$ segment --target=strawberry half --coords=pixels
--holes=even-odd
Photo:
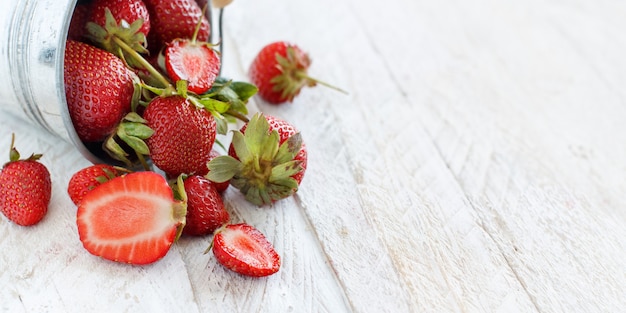
[[[280,257],[272,245],[261,232],[252,226],[244,223],[239,224],[230,224],[218,230],[213,239],[212,251],[218,262],[227,268],[243,275],[258,277],[267,276],[275,273],[279,270],[281,262]]]
[[[166,70],[171,79],[175,81],[184,80],[188,82],[188,90],[197,94],[202,94],[210,89],[219,73],[221,63],[217,52],[208,43],[202,42],[198,42],[194,39],[177,39],[167,45],[164,52]]]
[[[46,167],[38,161],[42,155],[38,154],[34,154],[25,159],[20,159],[20,154],[14,147],[15,137],[13,134],[11,143],[10,156],[10,161],[4,165],[0,172],[0,211],[10,220],[19,225],[26,226],[30,226],[38,223],[46,215],[51,197],[51,181],[50,174]]]
[[[179,237],[185,223],[186,203],[174,200],[173,192],[164,177],[154,172],[136,172],[115,178],[95,188],[85,196],[78,207],[77,216],[77,222],[79,237],[86,250],[93,254],[112,261],[134,264],[146,264],[154,262],[164,257],[175,240]]]

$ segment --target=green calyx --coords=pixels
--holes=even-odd
[[[108,137],[104,143],[104,149],[111,157],[124,163],[126,166],[131,167],[138,161],[147,171],[149,167],[145,159],[150,153],[149,149],[145,141],[155,132],[145,124],[146,120],[142,118],[139,114],[132,112],[125,116],[117,128],[116,132]],[[136,161],[131,161],[131,155],[126,150],[130,150],[134,151],[133,160],[136,156]]]
[[[299,54],[294,47],[288,46],[286,52],[286,57],[276,53],[276,60],[279,68],[282,74],[275,77],[270,81],[273,85],[273,90],[277,92],[281,92],[281,97],[291,101],[300,91],[304,86],[312,87],[316,85],[317,81],[309,77],[307,73],[307,69],[310,64],[310,58],[304,53]]]
[[[273,202],[290,196],[298,190],[298,183],[292,176],[303,170],[300,161],[294,159],[303,144],[299,133],[292,136],[282,144],[278,144],[280,140],[277,130],[270,131],[268,122],[262,114],[255,114],[248,124],[245,133],[236,130],[233,134],[232,144],[238,159],[228,156],[219,156],[208,163],[209,172],[206,178],[216,182],[222,182],[230,180],[231,184],[242,192],[247,200],[257,205],[269,204]]]
[[[21,156],[19,152],[15,147],[15,133],[12,133],[12,136],[10,148],[10,153],[9,162],[5,163],[4,166],[9,163],[19,161],[37,161],[44,155],[40,154],[31,154],[28,158],[24,159],[20,159]]]
[[[114,53],[124,59],[125,59],[123,51],[119,46],[114,39],[115,36],[123,41],[135,51],[142,53],[147,53],[147,42],[145,34],[139,31],[143,24],[143,19],[138,19],[129,24],[126,20],[122,20],[118,23],[115,19],[109,8],[105,8],[105,23],[104,27],[92,22],[88,22],[86,26],[89,38],[100,45],[107,51]]]

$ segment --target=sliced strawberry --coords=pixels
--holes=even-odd
[[[185,222],[186,204],[175,200],[172,191],[165,178],[154,172],[137,172],[115,178],[99,186],[87,194],[80,204],[77,214],[77,223],[80,240],[87,251],[93,254],[112,261],[134,264],[146,264],[154,262],[164,257],[180,234]]]
[[[173,81],[184,80],[188,81],[188,90],[197,94],[202,94],[210,89],[219,73],[221,63],[217,53],[209,44],[202,42],[198,42],[193,39],[177,39],[167,45],[164,53],[166,70]]]
[[[258,277],[267,276],[276,273],[280,267],[280,257],[272,245],[261,232],[252,226],[247,224],[242,223],[240,224],[231,224],[224,227],[217,232],[214,237],[212,250],[219,263],[232,270],[243,275]]]

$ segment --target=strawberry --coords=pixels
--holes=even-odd
[[[149,104],[144,113],[143,117],[146,121],[146,125],[154,131],[153,135],[148,138],[147,142],[150,152],[150,156],[157,167],[162,170],[170,177],[176,177],[181,174],[193,174],[204,175],[208,172],[207,163],[209,159],[209,154],[216,139],[216,121],[210,112],[193,104],[189,99],[179,95],[157,96]]]
[[[95,164],[82,169],[73,174],[68,184],[68,194],[75,205],[79,205],[84,196],[94,188],[111,179],[117,176],[118,172],[116,168],[110,165],[104,164]]]
[[[223,182],[229,180],[232,185],[243,193],[248,201],[258,205],[268,204],[272,202],[289,196],[296,192],[303,178],[307,164],[307,148],[302,142],[300,133],[288,122],[271,116],[257,114],[238,131],[234,132],[228,156],[219,156],[208,163],[209,171],[207,178],[215,182]]]
[[[150,51],[157,52],[168,43],[178,38],[185,39],[191,39],[194,35],[198,21],[201,21],[197,37],[198,41],[207,41],[210,33],[210,25],[207,18],[203,15],[202,10],[194,0],[145,0],[151,19],[151,31],[148,38]]]
[[[69,113],[74,127],[80,139],[84,142],[95,142],[104,140],[107,136],[114,132],[116,127],[120,121],[131,109],[131,104],[134,98],[136,75],[126,67],[124,63],[115,55],[84,43],[68,40],[66,45],[64,67],[64,80],[66,97]]]
[[[69,27],[68,32],[67,38],[72,40],[81,41],[86,33],[85,26],[88,21],[90,8],[88,4],[77,4],[73,12]]]
[[[169,76],[172,80],[177,81],[182,79],[188,81],[188,90],[197,94],[202,94],[210,89],[219,73],[220,67],[220,59],[217,53],[208,43],[198,42],[194,39],[177,39],[167,44],[164,52],[166,69]]]
[[[202,176],[197,175],[193,175],[184,179],[184,188],[187,199],[187,210],[186,225],[182,233],[188,235],[201,236],[211,234],[217,229],[228,222],[229,218],[229,214],[225,209],[223,201],[214,184]]]
[[[133,67],[141,67],[141,63],[136,61],[136,52],[143,53],[147,53],[147,36],[150,31],[150,17],[146,6],[142,0],[95,0],[91,5],[91,10],[86,27],[88,33],[87,36],[91,41],[103,49],[115,54],[126,61]]]
[[[258,93],[260,97],[270,104],[279,104],[287,101],[292,102],[304,87],[312,87],[317,85],[318,83],[345,93],[345,91],[311,77],[307,73],[311,60],[307,53],[295,45],[284,41],[279,41],[268,44],[260,50],[251,64],[248,75],[252,83],[259,88]]]
[[[276,273],[280,267],[280,257],[272,245],[260,231],[253,227],[244,223],[239,224],[230,224],[218,230],[213,239],[212,251],[218,262],[227,268],[243,275],[258,277],[267,276]]]
[[[4,165],[0,173],[0,211],[10,220],[19,225],[26,226],[37,224],[46,215],[51,197],[51,180],[49,171],[42,163],[38,162],[42,155],[40,154],[32,154],[29,158],[21,159],[18,151],[14,147],[15,137],[13,134],[12,138],[10,152],[10,161]]]
[[[80,203],[77,212],[77,225],[80,240],[87,251],[94,255],[113,261],[134,264],[146,264],[154,262],[165,256],[173,243],[180,235],[185,222],[186,203],[174,200],[173,192],[165,178],[153,171],[131,173],[114,178],[100,185],[87,194]]]
[[[142,22],[138,30],[140,32],[145,36],[147,36],[150,30],[150,17],[146,6],[142,0],[94,0],[91,6],[91,12],[89,20],[90,21],[99,25],[104,29],[106,26],[106,9],[109,9],[112,15],[115,19],[116,24],[121,25],[121,28],[129,28],[131,24],[139,20]]]

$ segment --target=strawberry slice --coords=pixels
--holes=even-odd
[[[252,226],[244,223],[239,224],[229,224],[218,230],[214,237],[213,242],[212,250],[218,262],[227,268],[243,275],[258,277],[267,276],[276,273],[280,267],[280,258],[272,245],[261,232]]]
[[[188,81],[188,90],[197,94],[202,94],[210,89],[219,73],[221,62],[217,53],[208,43],[198,42],[193,39],[177,39],[167,45],[164,52],[165,60],[165,66],[168,74],[173,81],[184,80]]]
[[[108,260],[133,264],[146,264],[154,262],[165,256],[173,243],[180,235],[185,222],[186,204],[175,200],[172,191],[165,178],[155,172],[137,172],[114,178],[97,187],[87,194],[80,203],[77,213],[77,223],[80,240],[87,251]]]

